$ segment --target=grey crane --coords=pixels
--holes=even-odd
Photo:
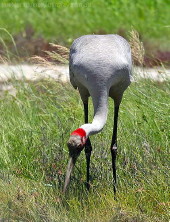
[[[85,146],[85,151],[87,166],[87,179],[86,184],[88,190],[90,188],[89,177],[90,159],[92,148],[89,136],[99,133],[103,128],[107,120],[108,106],[108,97],[110,96],[114,101],[114,122],[112,139],[110,148],[112,157],[113,183],[114,192],[116,195],[116,166],[117,144],[117,128],[119,107],[124,92],[131,83],[131,71],[132,69],[131,52],[129,44],[123,37],[115,34],[110,34],[106,35],[85,35],[78,38],[74,41],[70,49],[69,67],[70,79],[71,83],[76,90],[78,88],[84,107],[85,123],[77,129],[71,133],[68,143],[69,155],[70,157],[67,169],[64,187],[64,192],[65,192],[69,183],[72,170],[78,157]],[[94,108],[94,117],[92,123],[88,123],[88,99],[91,95]]]

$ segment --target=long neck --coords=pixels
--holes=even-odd
[[[81,128],[85,130],[86,134],[87,137],[91,135],[96,134],[102,130],[105,124],[107,119],[108,107],[108,95],[107,91],[105,91],[100,93],[95,95],[95,93],[92,97],[94,108],[94,117],[92,123],[84,124],[79,128]]]

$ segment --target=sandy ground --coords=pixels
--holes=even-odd
[[[44,67],[36,65],[29,65],[23,64],[21,65],[14,66],[10,65],[0,65],[0,92],[4,91],[8,91],[12,94],[15,94],[16,92],[15,88],[13,86],[10,82],[11,79],[26,81],[36,81],[48,78],[54,79],[56,81],[60,81],[65,82],[69,81],[69,70],[67,65],[59,65],[48,67]],[[132,80],[134,81],[138,81],[142,78],[147,78],[151,79],[155,81],[159,81],[161,82],[170,79],[170,69],[163,69],[162,67],[150,68],[146,68],[134,67]]]

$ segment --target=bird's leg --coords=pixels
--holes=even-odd
[[[89,171],[90,167],[90,160],[92,148],[91,143],[89,138],[88,138],[85,145],[85,150],[87,169],[86,167],[87,171],[86,178],[86,186],[89,191],[90,188],[90,183],[89,185],[90,175]],[[88,102],[84,103],[84,113],[85,123],[88,123]]]
[[[112,138],[111,149],[112,161],[113,177],[114,191],[115,196],[116,194],[116,181],[117,183],[116,178],[116,163],[117,147],[117,128],[118,118],[119,106],[115,106],[114,109],[114,122],[113,133]]]

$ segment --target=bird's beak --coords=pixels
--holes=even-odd
[[[63,192],[65,193],[70,181],[71,174],[76,162],[77,158],[77,156],[75,157],[70,157],[67,168],[67,170],[66,174],[64,187]]]

